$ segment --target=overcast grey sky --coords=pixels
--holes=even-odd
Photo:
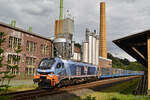
[[[113,40],[141,31],[145,30],[150,29],[150,0],[97,0],[64,0],[64,11],[65,13],[67,9],[69,9],[74,17],[75,23],[75,31],[74,38],[76,41],[81,43],[84,39],[85,33],[85,28],[88,27],[92,32],[95,28],[99,33],[99,4],[101,1],[105,1],[106,3],[107,25],[107,31],[108,51],[117,56],[121,57],[121,58],[125,57],[131,60],[133,60],[133,59],[111,42]],[[54,30],[54,21],[59,18],[59,0],[0,0],[0,21],[5,23],[10,24],[11,20],[15,19],[17,22],[16,26],[24,29],[28,29],[29,25],[33,27],[33,32],[37,33],[44,36],[49,36],[47,37],[53,36]]]

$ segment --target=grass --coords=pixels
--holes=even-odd
[[[136,95],[138,96],[133,95],[133,93],[136,87],[139,80],[140,79],[135,79],[133,80],[132,80],[116,85],[113,86],[105,89],[106,90],[100,91],[96,91],[94,92],[81,97],[79,97],[73,100],[150,100],[150,96],[144,96]],[[87,97],[94,98],[96,99],[90,99]]]
[[[134,91],[138,83],[139,79],[133,79],[135,80],[131,80],[117,85],[115,85],[109,88],[107,88],[101,92],[118,92],[122,94],[133,94]]]
[[[8,89],[7,93],[16,92],[29,90],[36,89],[38,87],[37,84],[34,84],[30,85],[25,85],[13,86]],[[7,92],[1,91],[0,90],[0,94],[5,93]],[[1,100],[1,99],[0,98],[0,100]]]
[[[144,96],[136,95],[138,96],[133,95],[133,92],[136,87],[139,80],[140,79],[135,79],[133,80],[132,80],[122,83],[115,85],[114,85],[111,87],[105,89],[101,91],[96,91],[91,93],[84,96],[78,97],[74,99],[70,99],[73,100],[150,100],[150,96]],[[37,85],[35,84],[31,84],[33,85],[23,85],[11,87],[8,90],[8,92],[13,92],[22,91],[36,89],[37,87]],[[0,100],[3,100],[3,99],[3,97],[0,97]],[[5,100],[6,100],[8,99],[4,99]]]
[[[0,100],[9,100],[13,98],[10,96],[0,96]]]
[[[5,91],[0,91],[0,94],[8,93],[15,92],[23,91],[35,89],[38,87],[36,84],[31,84],[33,85],[25,85],[13,86],[7,89],[9,90],[7,92]],[[13,97],[10,96],[0,96],[0,100],[9,100]]]

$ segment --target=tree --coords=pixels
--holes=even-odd
[[[129,65],[130,63],[130,61],[128,59],[124,58],[125,59],[120,59],[121,63],[123,63],[125,65]]]
[[[137,61],[133,62],[131,62],[126,58],[122,59],[117,57],[115,57],[110,53],[108,53],[108,59],[111,59],[112,61],[112,67],[115,68],[119,68],[129,70],[141,71],[145,71],[148,69],[142,65],[138,62]]]
[[[5,67],[7,67],[5,71],[0,71],[0,80],[1,82],[0,87],[0,91],[4,91],[7,92],[9,87],[11,86],[9,86],[11,79],[12,79],[16,76],[12,74],[11,71],[13,69],[17,69],[18,71],[18,63],[16,64],[12,64],[14,65],[10,64],[9,60],[6,64],[3,64],[3,57],[4,59],[3,53],[4,51],[2,47],[4,42],[5,42],[5,35],[7,35],[3,32],[0,32],[0,68]],[[20,60],[21,59],[17,57],[19,56],[14,56],[13,57],[13,61],[15,62],[19,62]],[[15,50],[15,51],[17,54],[18,55],[19,52],[20,54],[21,50],[22,52],[21,47],[17,47]]]

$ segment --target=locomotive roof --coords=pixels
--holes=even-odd
[[[49,59],[62,60],[64,62],[72,64],[77,64],[89,66],[96,67],[96,65],[94,65],[87,63],[79,61],[75,61],[68,59],[64,59],[56,57],[52,58],[43,58],[43,61],[45,59]]]
[[[96,65],[94,65],[87,63],[76,61],[75,61],[68,59],[56,58],[57,59],[61,59],[61,60],[71,64],[78,64],[83,65],[96,67]]]

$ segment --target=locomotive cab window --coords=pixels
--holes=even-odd
[[[57,69],[61,68],[61,63],[58,63],[56,67]]]
[[[64,63],[62,63],[62,68],[64,68]]]
[[[54,59],[45,59],[41,61],[38,68],[41,69],[51,69],[52,65],[56,62],[55,61]]]

